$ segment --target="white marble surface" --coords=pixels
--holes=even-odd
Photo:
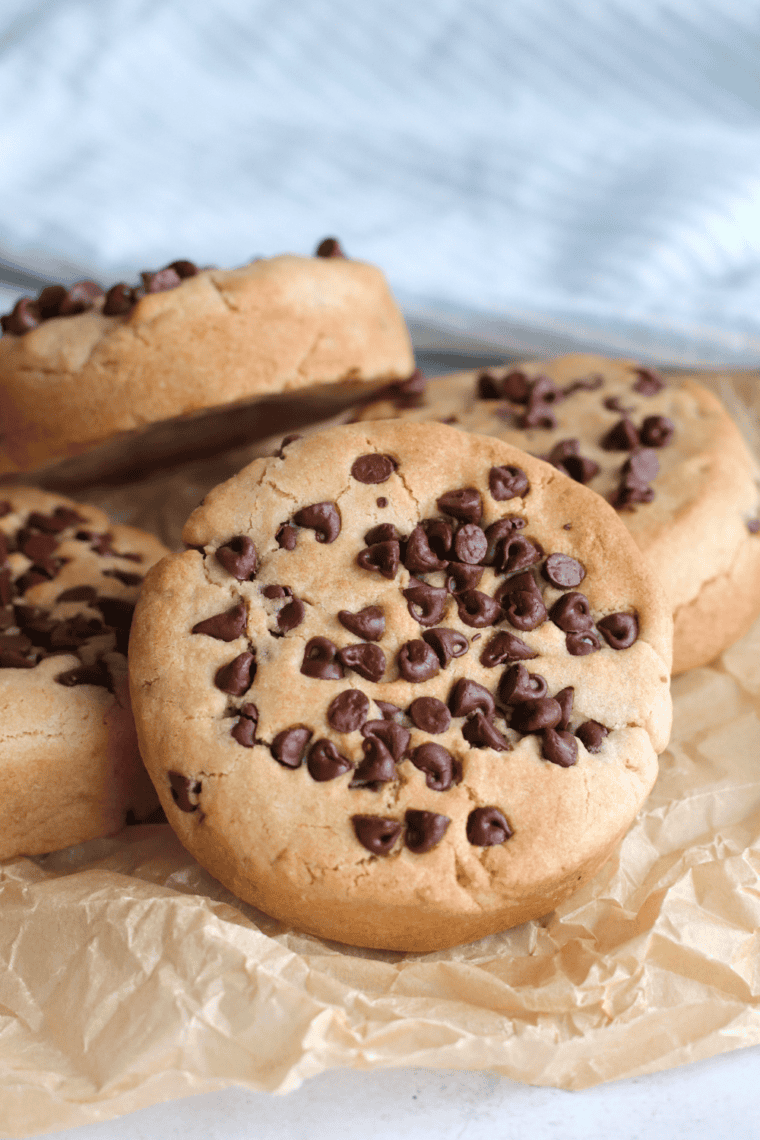
[[[575,1092],[525,1086],[488,1072],[454,1072],[414,1069],[367,1073],[344,1071],[325,1073],[283,1098],[236,1088],[155,1106],[120,1119],[57,1133],[58,1140],[339,1140],[514,1140],[722,1140],[757,1140],[760,1135],[760,1047],[751,1047],[673,1070]]]

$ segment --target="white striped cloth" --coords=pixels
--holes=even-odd
[[[431,0],[213,0],[120,0],[118,5],[89,0],[4,0],[0,7],[0,260],[5,262],[6,302],[19,292],[9,265],[46,278],[92,275],[107,284],[182,256],[204,263],[236,264],[257,253],[311,252],[321,236],[336,233],[350,253],[384,267],[424,347],[487,347],[496,352],[558,350],[584,345],[672,362],[758,365],[760,358],[760,12],[754,0]]]

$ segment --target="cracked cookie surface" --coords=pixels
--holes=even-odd
[[[230,889],[268,913],[316,934],[359,945],[422,951],[469,940],[547,912],[599,867],[625,831],[651,786],[670,726],[669,672],[672,624],[667,606],[613,508],[553,468],[493,439],[434,424],[383,423],[344,426],[286,444],[277,456],[257,461],[210,493],[185,526],[186,553],[165,558],[149,575],[134,621],[129,675],[141,749],[170,822],[187,848]]]
[[[44,853],[120,830],[128,811],[143,819],[157,804],[139,756],[129,700],[126,653],[133,610],[145,572],[167,551],[155,538],[132,527],[113,525],[100,509],[30,488],[12,486],[0,489],[0,697],[3,713],[0,735],[0,858]]]

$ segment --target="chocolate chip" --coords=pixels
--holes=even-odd
[[[478,710],[466,721],[462,728],[462,735],[473,748],[489,748],[498,752],[512,750],[509,742],[496,728],[490,719],[482,711]]]
[[[746,524],[748,532],[752,534],[756,534],[760,532],[760,518],[748,520]]]
[[[526,374],[520,370],[514,370],[509,372],[502,378],[501,385],[501,392],[504,398],[512,402],[523,404],[527,403],[530,397],[531,386],[530,381]]]
[[[655,498],[655,491],[649,484],[656,476],[659,470],[659,461],[653,449],[642,448],[632,454],[622,467],[620,484],[609,500],[619,510],[637,503],[649,503]]]
[[[425,781],[428,788],[437,791],[445,791],[461,779],[461,764],[445,748],[434,742],[426,742],[415,749],[412,753],[410,758],[413,765],[425,774]]]
[[[305,607],[303,602],[299,599],[294,597],[278,611],[277,618],[277,622],[278,630],[283,634],[289,632],[298,626],[303,622],[305,615]]]
[[[27,657],[19,650],[4,647],[0,645],[0,668],[33,668],[37,662]],[[73,682],[61,681],[62,684],[74,684],[79,682]]]
[[[292,769],[299,767],[302,763],[304,751],[312,736],[312,731],[304,726],[300,725],[291,727],[282,731],[275,736],[270,747],[273,756],[282,766]]]
[[[531,381],[526,411],[519,424],[520,428],[540,428],[550,430],[557,426],[556,418],[550,405],[562,399],[562,394],[551,379],[545,376],[540,376]]]
[[[336,659],[337,653],[337,648],[328,638],[317,636],[309,640],[306,644],[300,672],[309,677],[321,679],[342,679],[344,670]]]
[[[439,662],[436,653],[424,640],[413,640],[405,643],[400,649],[397,660],[399,671],[402,678],[413,683],[419,683],[429,680],[439,672]]]
[[[450,659],[459,657],[466,653],[469,647],[467,639],[461,632],[444,627],[439,627],[434,629],[425,630],[422,635],[424,641],[433,648],[440,662],[441,668],[445,667]]]
[[[582,631],[580,632],[570,632],[566,634],[565,641],[567,650],[570,655],[577,656],[583,656],[597,651],[601,648],[601,644],[596,634],[591,631]]]
[[[490,668],[508,661],[519,660],[527,660],[535,658],[538,654],[517,637],[506,631],[499,631],[486,644],[480,657],[480,662],[485,668]]]
[[[338,619],[343,626],[352,633],[365,640],[375,642],[381,639],[385,631],[385,618],[383,610],[377,606],[369,606],[356,613],[346,610],[338,611]]]
[[[10,569],[6,569],[0,570],[0,604],[4,607],[9,605],[13,596],[13,584]]]
[[[446,493],[437,499],[437,506],[443,512],[450,515],[460,521],[467,523],[479,523],[482,516],[482,500],[479,492],[474,488],[464,488]]]
[[[589,720],[580,725],[576,730],[575,734],[581,741],[588,752],[593,754],[601,751],[602,746],[604,739],[608,734],[609,730],[599,722],[593,720]]]
[[[373,394],[372,399],[377,400],[393,399],[396,409],[400,410],[418,407],[422,404],[427,382],[425,377],[420,369],[416,369],[409,377],[401,381],[395,381]]]
[[[255,735],[258,721],[258,711],[255,705],[247,703],[240,709],[240,717],[231,730],[231,734],[238,744],[244,747],[251,748],[257,743]]]
[[[315,256],[323,258],[340,258],[345,259],[346,256],[341,247],[338,239],[331,237],[327,237],[320,242],[316,249]]]
[[[393,720],[398,716],[403,714],[403,710],[391,703],[375,699],[375,703],[379,709],[382,717],[387,720]]]
[[[644,418],[641,430],[641,441],[646,447],[661,448],[670,444],[675,431],[675,426],[672,420],[664,416],[658,415]]]
[[[485,534],[488,544],[486,554],[482,560],[485,565],[493,565],[498,558],[503,562],[503,555],[500,548],[505,540],[511,540],[515,531],[523,529],[526,524],[526,520],[517,515],[511,515],[493,522],[486,530]]]
[[[552,585],[559,589],[567,589],[577,587],[585,577],[586,571],[582,564],[570,556],[560,553],[553,553],[548,556],[542,570],[544,578]]]
[[[94,282],[87,280],[76,283],[63,291],[63,295],[57,305],[57,316],[67,316],[76,315],[92,308],[95,302],[105,296],[102,288]],[[46,293],[44,289],[39,299],[42,309],[42,295]]]
[[[542,732],[541,751],[542,757],[554,764],[564,767],[573,766],[577,761],[577,741],[571,732],[547,728]]]
[[[436,556],[443,560],[448,560],[453,540],[453,527],[447,520],[440,518],[428,518],[422,520],[421,525],[427,537],[431,549]]]
[[[477,710],[481,710],[488,716],[492,716],[495,711],[495,703],[492,694],[483,686],[469,678],[461,678],[455,684],[450,692],[448,703],[453,716],[469,716]]]
[[[307,762],[307,767],[310,775],[316,782],[325,782],[336,778],[351,770],[353,766],[350,760],[338,752],[335,744],[325,738],[321,738],[311,747]]]
[[[301,509],[294,515],[294,521],[299,526],[315,529],[317,541],[326,544],[332,543],[339,535],[341,528],[341,521],[339,512],[335,503],[331,502],[320,502]]]
[[[88,534],[88,532],[80,532],[93,539],[91,549],[102,556],[109,556],[116,555],[117,552],[111,546],[113,536],[109,533],[103,534]],[[81,534],[77,534],[78,539]]]
[[[396,527],[390,523],[381,523],[370,529],[364,536],[365,543],[369,546],[379,543],[390,541],[398,541],[400,537]]]
[[[5,606],[0,609],[0,629],[7,629],[16,624],[15,616],[12,610]]]
[[[13,508],[11,503],[7,500],[0,500],[0,517],[5,517],[12,512]]]
[[[336,656],[341,665],[347,669],[351,669],[365,679],[375,683],[380,681],[384,673],[386,665],[385,655],[379,645],[367,643],[360,643],[344,647],[339,650]]]
[[[489,489],[494,501],[505,501],[512,498],[525,496],[529,489],[529,483],[525,472],[518,467],[509,465],[491,467],[489,474]]]
[[[47,567],[34,567],[16,580],[15,586],[19,594],[25,594],[28,590],[41,583],[51,580],[55,577],[55,573],[49,573]]]
[[[601,619],[597,625],[611,649],[620,650],[630,647],[637,639],[639,631],[637,618],[634,614],[622,613],[613,613]]]
[[[21,298],[15,305],[11,312],[1,317],[0,324],[2,331],[18,335],[22,335],[38,326],[42,319],[37,303],[30,298]]]
[[[637,379],[632,388],[638,393],[647,397],[653,396],[659,393],[665,386],[665,382],[659,373],[652,369],[641,368],[635,370]]]
[[[327,720],[332,728],[341,733],[346,733],[360,729],[367,719],[369,710],[369,698],[362,692],[355,689],[349,689],[342,692],[335,697],[329,706],[327,712]]]
[[[468,816],[466,828],[467,838],[471,845],[482,847],[498,845],[512,837],[513,832],[503,813],[497,808],[493,806],[474,809]]]
[[[477,525],[473,523],[468,523],[459,528],[454,538],[453,551],[458,562],[469,564],[479,564],[485,557],[489,546],[484,531]]]
[[[392,848],[402,832],[402,823],[390,818],[368,815],[353,815],[351,820],[357,840],[368,850],[373,854],[383,856],[389,854]]]
[[[526,701],[515,706],[512,713],[511,722],[511,727],[517,731],[524,734],[556,727],[562,718],[562,708],[554,698],[545,697],[536,700]]]
[[[278,449],[274,454],[274,457],[282,459],[284,456],[285,449],[292,443],[302,438],[302,435],[298,433],[290,433],[283,438]]]
[[[424,626],[435,626],[441,619],[446,608],[446,604],[449,596],[446,589],[434,587],[420,582],[401,591],[407,600],[407,606],[409,613],[415,621]]]
[[[13,651],[21,653],[28,653],[32,646],[32,642],[30,638],[20,633],[15,635],[9,634],[0,635],[0,650],[7,651]]]
[[[564,632],[581,632],[591,630],[594,623],[591,615],[589,602],[584,594],[577,592],[571,592],[560,597],[550,609],[549,616],[552,622]]]
[[[469,590],[455,596],[460,619],[464,624],[476,628],[480,628],[495,624],[504,618],[500,604],[488,595],[476,590]]]
[[[351,475],[358,481],[365,484],[377,484],[385,482],[397,468],[397,462],[389,455],[373,453],[361,456],[356,459],[351,468]]]
[[[525,572],[506,582],[497,592],[496,597],[500,602],[504,615],[513,627],[523,631],[534,630],[546,620],[547,614],[540,591],[529,572]]]
[[[640,443],[638,431],[630,419],[624,417],[605,433],[600,442],[602,447],[606,450],[632,450],[638,447]]]
[[[446,589],[449,593],[456,594],[476,589],[481,579],[483,574],[483,567],[479,565],[468,565],[463,563],[451,562],[448,567],[448,572],[446,580]]]
[[[558,441],[546,458],[549,463],[575,481],[585,485],[600,471],[599,465],[591,459],[584,457],[580,454],[580,441],[575,438]]]
[[[103,308],[103,314],[107,316],[117,316],[125,314],[135,305],[139,298],[138,290],[123,283],[118,283],[107,291]]]
[[[436,698],[428,697],[421,697],[412,702],[409,708],[409,714],[415,726],[421,730],[434,735],[443,733],[449,728],[451,721],[451,715],[445,704]]]
[[[247,618],[247,612],[245,603],[241,601],[225,612],[215,615],[198,623],[193,627],[191,632],[195,634],[205,634],[211,637],[227,642],[235,640],[245,633]],[[102,599],[98,604],[103,613]],[[105,620],[111,624],[107,615]]]
[[[67,687],[73,687],[81,685],[91,685],[110,689],[112,684],[110,675],[107,668],[103,662],[99,661],[93,666],[83,666],[67,671],[56,676],[55,680],[60,684]]]
[[[416,854],[423,854],[434,848],[443,837],[451,821],[448,816],[424,810],[408,809],[405,814],[406,829],[405,842],[408,849]]]
[[[297,532],[294,527],[287,524],[282,524],[276,535],[276,540],[281,549],[292,550],[296,548]]]
[[[377,571],[384,577],[390,580],[394,578],[398,570],[400,559],[400,546],[398,541],[387,541],[375,543],[360,551],[357,557],[358,564],[364,569],[371,571]]]
[[[376,498],[376,503],[379,508],[386,508],[388,505],[388,499],[383,496]]]
[[[396,779],[397,774],[393,756],[383,740],[373,734],[363,739],[362,746],[364,757],[357,767],[350,784],[351,788],[363,786],[376,786]]]
[[[26,529],[19,531],[17,542],[19,549],[34,563],[44,563],[57,548],[59,544],[54,537],[42,533],[30,532]]]
[[[107,625],[116,630],[117,649],[126,655],[132,619],[134,614],[135,607],[134,603],[122,599],[106,597],[98,597],[94,603],[95,607],[99,609]],[[246,616],[243,606],[242,627],[244,631]],[[229,615],[218,615],[223,618]]]
[[[381,740],[388,750],[396,763],[400,762],[404,755],[409,744],[411,735],[408,729],[390,719],[367,721],[361,728],[361,733],[363,737],[374,736]],[[379,705],[383,702],[375,702]]]
[[[60,306],[66,297],[67,291],[65,287],[61,285],[52,285],[43,288],[37,298],[37,306],[42,320],[47,320],[59,315]]]
[[[447,561],[438,557],[431,548],[428,537],[422,525],[418,524],[411,533],[407,542],[404,558],[404,565],[413,573],[426,573],[445,569],[449,565]]]
[[[494,563],[495,567],[498,571],[509,575],[526,569],[540,560],[543,554],[542,549],[522,534],[516,534],[502,541],[497,547]]]
[[[85,521],[84,517],[73,509],[59,506],[52,511],[48,516],[38,512],[32,512],[27,519],[27,526],[48,533],[59,533],[65,529],[77,523]]]
[[[562,718],[556,728],[560,731],[567,731],[570,726],[570,721],[572,714],[574,699],[574,686],[568,686],[556,693],[554,698],[560,706],[562,713]]]
[[[592,391],[597,390],[604,385],[604,377],[598,373],[588,377],[574,380],[561,389],[563,397],[567,398],[580,391]]]
[[[545,678],[538,674],[530,674],[522,663],[517,663],[506,669],[499,683],[498,693],[500,701],[506,705],[518,703],[542,698],[547,695],[548,688]]]
[[[77,648],[93,637],[100,635],[107,629],[99,618],[88,618],[80,613],[72,618],[57,624],[51,632],[50,649],[65,648]]]
[[[238,696],[242,695],[250,688],[256,673],[255,654],[249,651],[245,651],[230,662],[217,670],[214,681],[217,688],[224,692]]]
[[[153,272],[149,271],[145,271],[140,274],[145,292],[151,294],[173,289],[180,285],[181,281],[180,275],[172,267],[166,267],[158,271]]]
[[[502,393],[497,378],[490,372],[486,370],[480,373],[476,379],[476,394],[477,398],[485,400],[496,400],[502,398]]]
[[[292,596],[292,590],[288,587],[277,584],[273,584],[263,587],[262,591],[261,591],[264,597],[271,600]]]
[[[257,551],[249,536],[240,535],[235,537],[216,550],[216,557],[220,564],[234,577],[239,581],[250,581],[255,577],[258,561]]]
[[[198,800],[191,798],[200,796],[202,788],[202,782],[185,776],[175,771],[168,771],[172,799],[179,809],[187,813],[191,813],[197,810],[199,805]]]
[[[78,601],[90,603],[94,601],[97,595],[97,591],[94,587],[86,585],[79,585],[65,590],[57,596],[56,603]]]

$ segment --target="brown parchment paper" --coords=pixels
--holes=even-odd
[[[592,883],[547,918],[464,947],[425,956],[356,950],[294,933],[236,900],[188,856],[165,824],[129,827],[119,835],[48,856],[0,863],[0,1136],[17,1137],[103,1120],[156,1102],[235,1084],[284,1093],[325,1069],[415,1066],[493,1070],[527,1083],[579,1089],[616,1078],[648,1073],[760,1042],[760,622],[710,668],[695,670],[674,681],[675,729],[653,792],[618,852]],[[102,489],[91,495],[120,520],[147,525],[176,546],[181,523],[206,490],[250,458],[240,452],[147,481],[138,488]],[[752,435],[760,402],[756,376],[712,379]]]

